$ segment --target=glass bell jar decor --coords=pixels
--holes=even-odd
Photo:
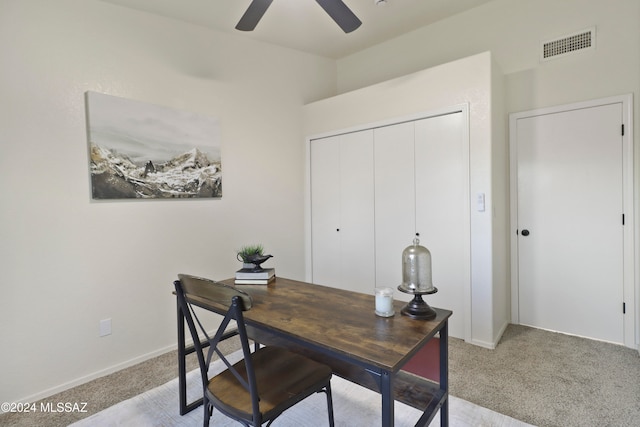
[[[404,249],[402,256],[402,284],[398,286],[398,290],[405,293],[414,295],[413,300],[408,303],[401,311],[402,314],[412,318],[430,320],[436,318],[436,312],[423,300],[422,295],[437,293],[438,289],[432,285],[431,252],[423,246],[419,245],[419,239],[416,237],[411,245]]]

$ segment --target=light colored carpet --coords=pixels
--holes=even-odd
[[[178,405],[178,387],[177,378],[161,386],[118,404],[73,424],[74,427],[113,426],[160,427],[201,425],[203,417],[202,406],[184,416],[179,416]],[[335,422],[338,427],[368,427],[380,425],[380,395],[334,375],[332,382]],[[454,397],[450,397],[450,423],[451,427],[462,426],[521,427],[530,425]],[[310,397],[287,411],[274,422],[274,426],[287,427],[311,427],[328,425],[326,398],[324,394],[318,394]],[[420,415],[419,411],[406,405],[396,402],[395,411],[395,426],[413,426]],[[202,395],[199,373],[196,369],[187,375],[188,387],[187,391],[190,401]],[[236,427],[238,423],[215,411],[210,421],[212,426],[221,427]],[[215,373],[224,368],[221,361],[212,362],[210,373]],[[430,425],[440,426],[439,413]],[[235,359],[241,355],[236,351],[229,359]]]
[[[637,350],[618,345],[516,325],[510,325],[495,350],[484,349],[455,339],[450,340],[449,354],[450,392],[461,398],[498,412],[541,427],[640,427],[640,357]]]
[[[468,402],[540,427],[640,427],[640,357],[637,350],[620,346],[517,325],[509,325],[496,349],[491,351],[454,338],[449,339],[449,367],[450,393]],[[87,413],[66,412],[50,413],[40,412],[0,414],[0,426],[25,427],[41,426],[64,427],[168,382],[177,376],[177,351],[172,351],[139,364],[48,397],[39,402],[88,402]],[[224,342],[226,355],[240,348],[239,343],[232,339]],[[198,366],[193,354],[186,360],[190,371]],[[169,403],[177,405],[177,397]],[[452,414],[457,410],[452,402]]]

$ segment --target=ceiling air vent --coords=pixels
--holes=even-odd
[[[559,38],[542,42],[541,49],[541,61],[544,61],[561,57],[595,48],[595,27],[563,36]]]

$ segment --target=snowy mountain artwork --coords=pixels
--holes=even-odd
[[[116,199],[217,198],[222,197],[222,173],[218,119],[197,114],[93,92],[86,92],[89,147],[89,160],[93,200]]]

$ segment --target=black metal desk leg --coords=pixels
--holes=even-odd
[[[394,427],[394,408],[393,385],[393,380],[392,375],[388,372],[382,372],[380,380],[380,389],[382,397],[382,427]]]
[[[184,415],[187,413],[186,390],[186,367],[185,334],[184,316],[178,302],[177,307],[177,319],[178,351],[178,366],[179,396],[179,401],[180,415]]]
[[[440,409],[440,413],[441,427],[449,427],[449,406],[448,383],[448,320],[446,320],[440,332],[439,350],[440,362],[440,389],[446,393],[446,397]]]

